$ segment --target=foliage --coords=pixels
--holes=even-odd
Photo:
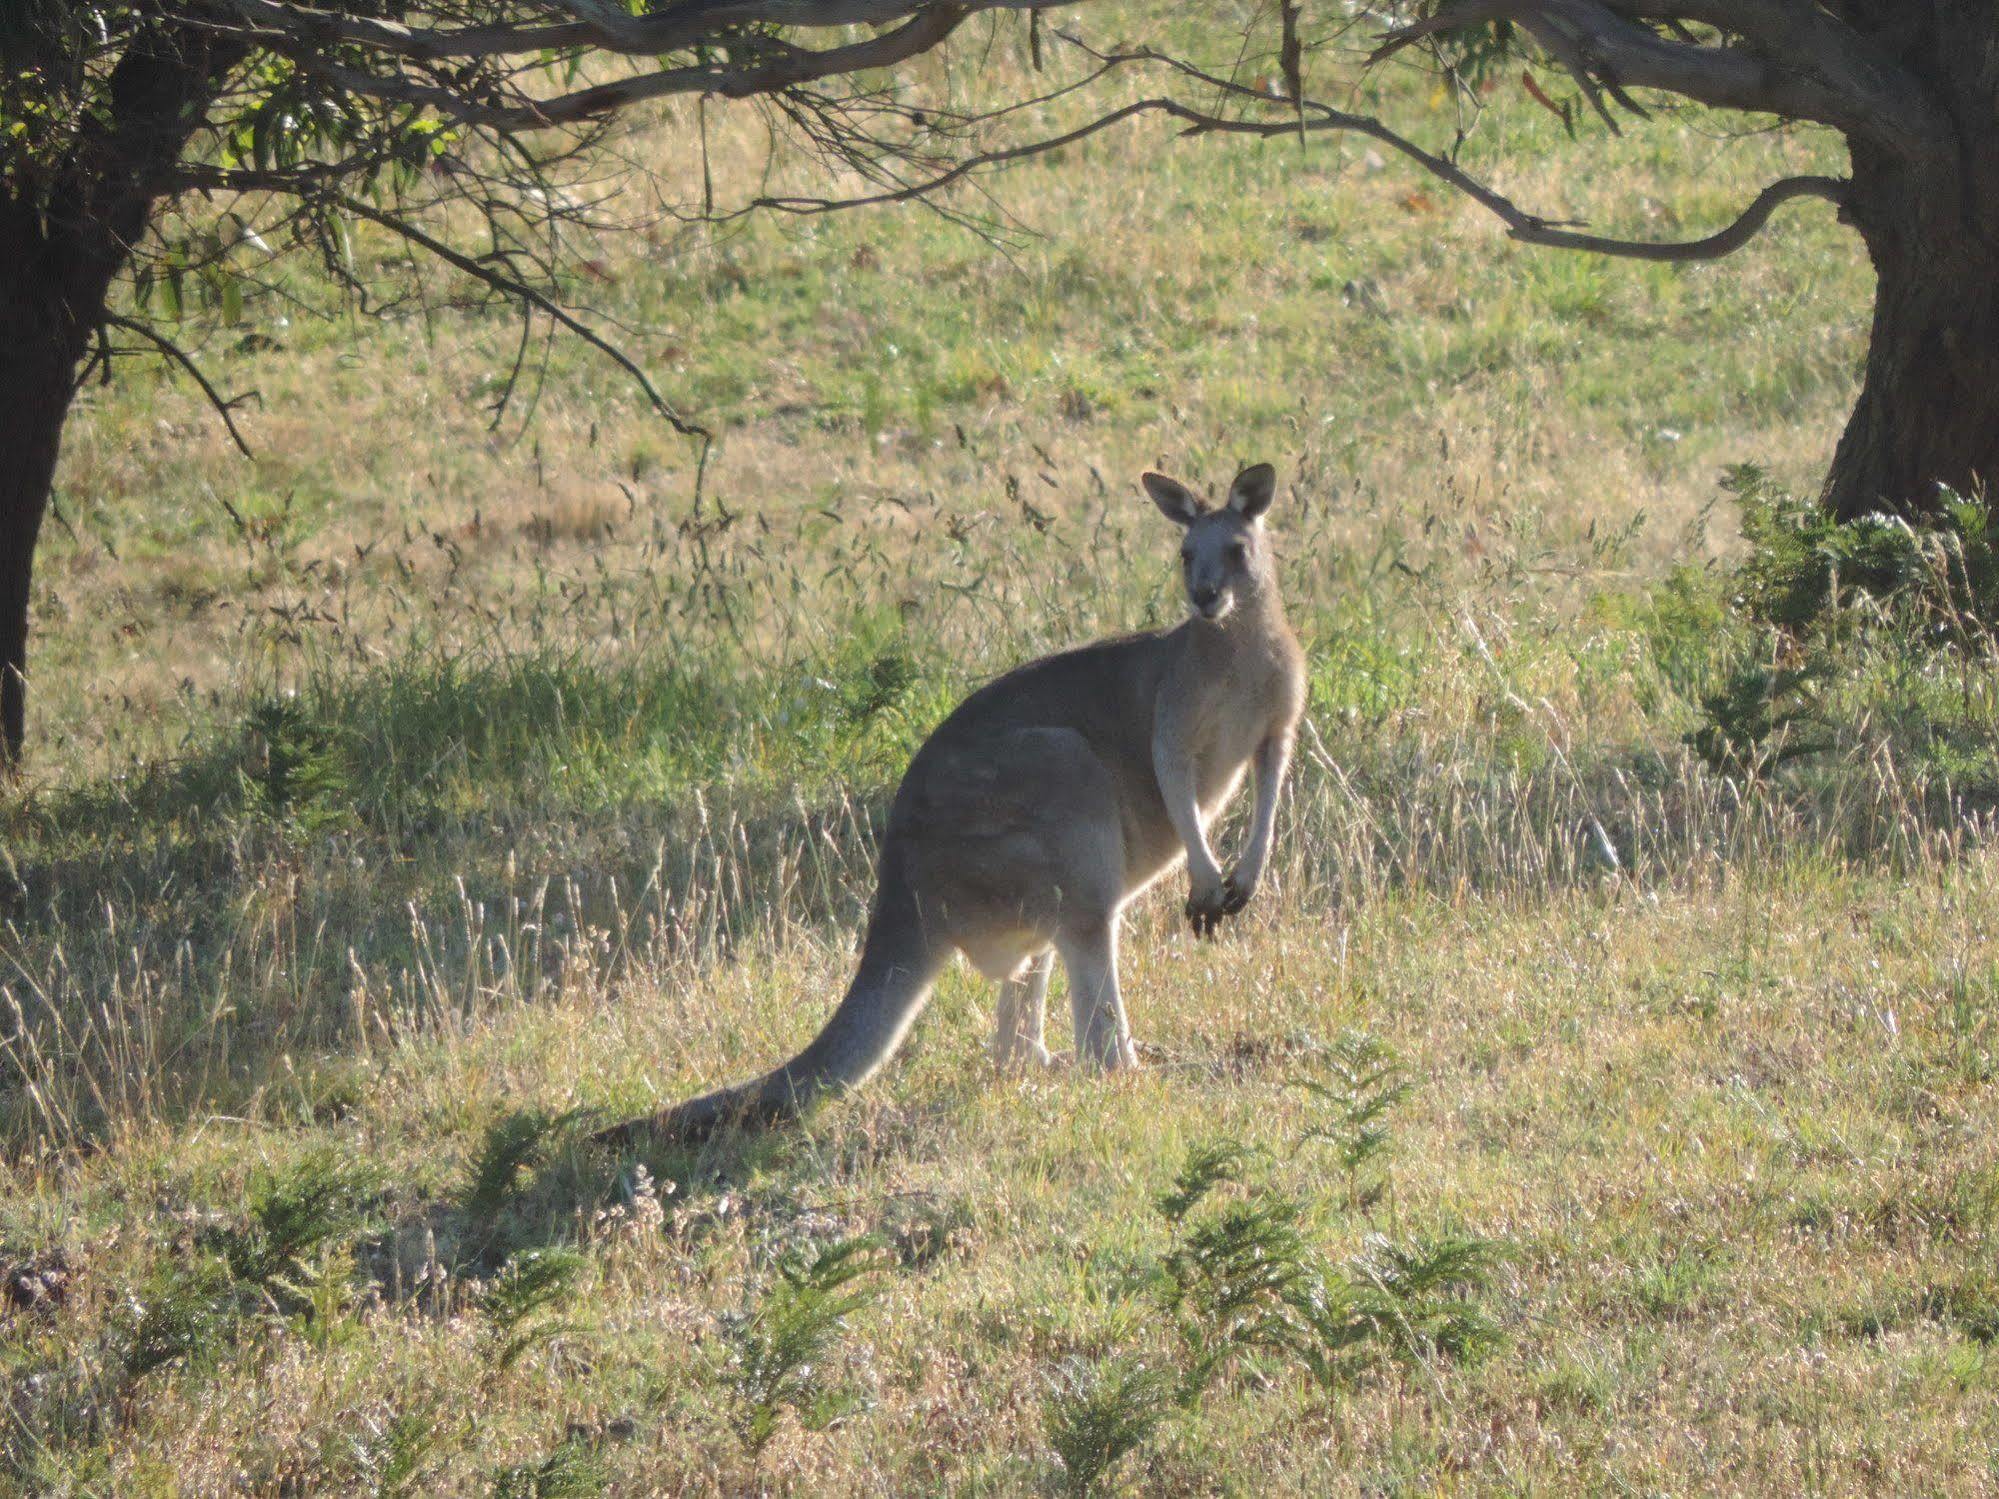
[[[1127,1455],[1144,1444],[1175,1407],[1178,1383],[1172,1375],[1133,1356],[1120,1355],[1092,1363],[1072,1359],[1052,1376],[1044,1402],[1044,1423],[1050,1445],[1058,1457],[1069,1492],[1079,1495],[1095,1493],[1107,1484]]]
[[[1935,749],[1955,737],[1939,702],[1925,702],[1918,684],[1954,659],[1950,672],[1962,675],[1966,659],[1991,654],[1999,611],[1999,535],[1987,504],[1944,491],[1934,517],[1916,522],[1882,513],[1843,523],[1784,490],[1754,465],[1731,468],[1724,483],[1739,505],[1748,553],[1730,575],[1738,638],[1729,649],[1708,654],[1708,679],[1697,687],[1701,719],[1685,740],[1710,766],[1730,774],[1759,773],[1832,750],[1858,736],[1854,707],[1874,694],[1855,692],[1854,684],[1871,675],[1883,678],[1885,702],[1871,703],[1862,713]],[[1952,766],[1956,779],[1989,780],[1989,768],[1965,761]]]
[[[1701,697],[1702,723],[1688,734],[1686,742],[1714,768],[1725,772],[1758,771],[1828,749],[1832,743],[1821,704],[1823,689],[1834,668],[1823,655],[1814,654],[1796,666],[1779,666],[1752,661],[1730,671],[1719,688]]]
[[[1486,1241],[1458,1235],[1401,1243],[1373,1233],[1360,1254],[1338,1263],[1315,1251],[1303,1229],[1311,1214],[1307,1203],[1264,1189],[1255,1190],[1181,1226],[1180,1237],[1163,1259],[1158,1298],[1181,1343],[1182,1403],[1191,1404],[1236,1360],[1266,1354],[1297,1363],[1326,1394],[1333,1394],[1383,1359],[1419,1364],[1432,1356],[1473,1359],[1492,1345],[1498,1332],[1477,1304],[1494,1252]]]
[[[1210,1389],[1241,1365],[1264,1371],[1290,1365],[1327,1400],[1386,1362],[1428,1368],[1435,1359],[1474,1360],[1497,1344],[1500,1330],[1480,1304],[1496,1252],[1491,1242],[1460,1233],[1401,1241],[1370,1232],[1360,1252],[1340,1261],[1315,1244],[1316,1205],[1250,1177],[1250,1169],[1269,1153],[1225,1137],[1194,1142],[1157,1210],[1174,1236],[1148,1282],[1159,1313],[1173,1334],[1176,1378],[1138,1350],[1122,1350],[1091,1362],[1071,1360],[1051,1379],[1043,1404],[1044,1427],[1072,1493],[1094,1493],[1176,1413],[1194,1412]],[[1387,1116],[1409,1091],[1391,1051],[1373,1038],[1350,1032],[1328,1051],[1329,1080],[1307,1090],[1326,1110],[1303,1129],[1300,1140],[1330,1144],[1348,1181],[1344,1207],[1365,1210],[1380,1194],[1354,1192],[1355,1172],[1384,1152],[1391,1136]]]
[[[543,1314],[568,1301],[589,1263],[581,1252],[568,1248],[551,1247],[521,1251],[512,1256],[484,1290],[479,1303],[492,1328],[495,1366],[505,1370],[536,1345],[575,1328],[572,1324],[542,1320]]]
[[[1197,1142],[1191,1146],[1175,1178],[1173,1190],[1159,1198],[1158,1209],[1170,1223],[1178,1225],[1197,1204],[1219,1185],[1239,1181],[1260,1153],[1238,1140],[1223,1138]]]
[[[579,1116],[575,1109],[555,1113],[534,1109],[510,1112],[489,1125],[473,1163],[465,1194],[465,1209],[476,1219],[490,1223],[521,1190],[523,1176],[545,1162],[556,1137]]]
[[[184,1361],[199,1364],[214,1359],[234,1320],[233,1285],[225,1266],[213,1257],[201,1256],[184,1263],[171,1262],[161,1266],[126,1302],[119,1358],[126,1373],[136,1378]]]
[[[307,1259],[323,1248],[352,1238],[368,1226],[367,1207],[379,1188],[379,1173],[369,1164],[329,1149],[319,1149],[282,1168],[258,1170],[248,1185],[246,1222],[223,1230],[216,1240],[234,1279],[253,1287],[270,1288],[305,1271]]]
[[[423,1410],[405,1410],[395,1415],[366,1442],[357,1442],[357,1454],[372,1499],[400,1499],[425,1492],[422,1486],[434,1460],[434,1448],[437,1435],[434,1418]]]
[[[1934,518],[1915,522],[1896,515],[1876,514],[1843,523],[1820,506],[1787,493],[1757,467],[1744,465],[1730,469],[1724,484],[1737,500],[1750,553],[1737,573],[1743,608],[1750,618],[1794,634],[1840,634],[1875,618],[1913,626],[1933,638],[1962,646],[1984,639],[1987,628],[1999,620],[1999,525],[1985,500],[1942,491]]]
[[[351,823],[355,788],[350,769],[352,756],[339,731],[295,698],[280,698],[256,705],[247,716],[248,764],[244,774],[249,804],[310,834]]]
[[[265,1288],[268,1293],[281,1293],[291,1321],[318,1348],[327,1349],[349,1340],[358,1329],[357,1310],[361,1299],[356,1286],[357,1263],[353,1245],[344,1239],[323,1243],[291,1273],[274,1276]]]
[[[1160,1301],[1179,1337],[1185,1401],[1193,1402],[1231,1360],[1258,1351],[1284,1349],[1294,1331],[1289,1304],[1308,1273],[1308,1245],[1300,1223],[1307,1210],[1301,1202],[1271,1193],[1258,1193],[1182,1224],[1179,1239],[1164,1258]]]
[[[351,1329],[350,1313],[356,1300],[353,1240],[367,1225],[365,1206],[378,1186],[375,1171],[324,1149],[282,1168],[258,1170],[248,1187],[245,1220],[205,1232],[189,1257],[159,1266],[129,1300],[118,1354],[125,1370],[135,1377],[179,1362],[209,1362],[236,1333],[248,1308],[278,1306],[319,1348],[329,1347]]]
[[[602,1491],[606,1482],[602,1461],[586,1442],[573,1437],[556,1446],[542,1458],[503,1468],[494,1475],[489,1491],[490,1499],[586,1499]]]
[[[872,1303],[879,1291],[868,1279],[892,1267],[893,1255],[877,1238],[865,1235],[840,1240],[809,1256],[806,1251],[789,1251],[777,1264],[777,1279],[751,1307],[734,1319],[727,1332],[728,1357],[723,1375],[736,1404],[730,1420],[741,1442],[755,1458],[776,1434],[784,1411],[791,1410],[805,1430],[822,1431],[857,1408],[857,1397],[829,1382],[825,1363],[852,1316]]]
[[[1327,1147],[1338,1169],[1348,1180],[1348,1207],[1369,1207],[1381,1192],[1378,1184],[1364,1184],[1361,1173],[1386,1150],[1393,1136],[1385,1118],[1407,1096],[1410,1087],[1392,1049],[1375,1037],[1348,1030],[1339,1037],[1321,1060],[1322,1078],[1300,1078],[1297,1085],[1321,1105],[1322,1115],[1303,1131],[1300,1143],[1317,1142]]]

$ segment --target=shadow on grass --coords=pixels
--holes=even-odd
[[[949,666],[868,636],[804,684],[694,663],[600,662],[554,652],[489,662],[418,656],[253,703],[176,759],[103,780],[22,796],[0,808],[0,1021],[14,1037],[0,1062],[0,1140],[20,1152],[89,1147],[125,1123],[175,1123],[208,1110],[308,1119],[340,1104],[346,1058],[360,1050],[459,1029],[558,995],[606,995],[633,980],[655,987],[744,947],[860,919],[868,902],[887,782],[948,699]],[[1387,647],[1330,651],[1318,668],[1277,871],[1292,902],[1329,905],[1411,890],[1531,900],[1614,878],[1650,885],[1704,878],[1715,865],[1802,857],[1903,868],[1955,856],[1990,833],[1999,793],[1977,703],[1886,657],[1855,675],[1827,716],[1850,725],[1811,756],[1711,766],[1685,746],[1688,699],[1739,663],[1711,641],[1722,615],[1667,591],[1622,624],[1645,671],[1670,677],[1657,713],[1602,729],[1594,746],[1515,693],[1493,702],[1491,721],[1437,731],[1414,699],[1436,662]]]
[[[125,1117],[172,1121],[201,1108],[237,1109],[258,1100],[277,1060],[350,1050],[617,977],[627,966],[723,952],[789,923],[852,919],[863,906],[879,809],[840,790],[838,747],[854,730],[843,706],[781,747],[790,764],[772,761],[759,723],[770,707],[727,681],[668,666],[613,669],[551,656],[494,667],[413,663],[256,703],[181,756],[118,777],[23,796],[0,807],[0,980],[19,1044],[0,1073],[0,1134],[20,1145],[87,1145]]]

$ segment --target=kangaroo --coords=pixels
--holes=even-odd
[[[897,1050],[954,952],[999,984],[993,1057],[1000,1068],[1053,1062],[1042,1035],[1052,956],[1060,954],[1068,980],[1078,1062],[1112,1071],[1138,1064],[1116,975],[1120,911],[1185,856],[1191,886],[1183,914],[1203,939],[1250,901],[1264,872],[1304,695],[1304,655],[1285,619],[1262,517],[1274,498],[1275,469],[1258,463],[1235,477],[1223,507],[1209,508],[1179,481],[1148,471],[1141,482],[1160,511],[1184,530],[1180,560],[1190,617],[1173,628],[1111,639],[1030,662],[969,696],[918,749],[893,801],[879,860],[879,881],[856,977],[828,1023],[796,1057],[764,1076],[603,1132],[614,1143],[642,1130],[691,1141],[726,1125],[770,1124],[794,1117],[816,1098],[857,1088]],[[1257,795],[1248,846],[1232,873],[1223,874],[1204,830],[1254,763]]]

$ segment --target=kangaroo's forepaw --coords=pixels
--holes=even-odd
[[[1246,907],[1250,893],[1239,885],[1232,875],[1224,878],[1211,892],[1201,897],[1189,897],[1183,911],[1197,939],[1209,939],[1215,934],[1223,920],[1238,913]]]

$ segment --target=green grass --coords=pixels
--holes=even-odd
[[[0,1307],[0,1489],[25,1493],[1194,1492],[1975,1490],[1993,1484],[1999,867],[1983,843],[1999,798],[1999,674],[1980,638],[1940,651],[1910,621],[1855,606],[1813,633],[1778,632],[1744,606],[1738,512],[1715,476],[1745,460],[1809,490],[1851,395],[1869,288],[1860,248],[1820,210],[1791,210],[1733,261],[1688,269],[1587,261],[1510,246],[1470,209],[1350,147],[1179,142],[1140,127],[1008,174],[995,187],[1022,227],[1003,252],[932,216],[871,214],[606,240],[595,299],[669,391],[722,434],[697,510],[688,453],[584,350],[556,344],[534,426],[485,427],[517,330],[498,312],[385,325],[253,301],[247,315],[281,350],[206,344],[219,383],[263,393],[241,461],[173,380],[140,372],[90,394],[71,433],[38,582],[31,774],[0,803],[0,1274],[62,1292]],[[1273,520],[1312,674],[1308,719],[1269,890],[1218,945],[1191,943],[1170,890],[1132,913],[1123,977],[1149,1067],[1134,1079],[994,1078],[983,1058],[991,993],[954,970],[895,1066],[799,1132],[619,1159],[583,1143],[594,1121],[747,1075],[807,1037],[847,982],[882,809],[911,750],[966,689],[1035,652],[1176,617],[1171,541],[1131,480],[1157,464],[1207,486],[1266,456],[1284,475]],[[1465,159],[1544,211],[1659,235],[1705,233],[1779,173],[1838,165],[1807,136],[1716,137],[1698,113],[1583,146],[1503,84]],[[748,181],[761,132],[716,110],[718,181]],[[1399,74],[1369,87],[1432,139],[1451,122]],[[690,121],[662,117],[632,141],[681,173]],[[1762,684],[1810,661],[1827,674],[1773,709]],[[988,75],[1006,87],[1024,60],[1004,27]],[[286,289],[310,307],[330,292],[297,264]]]

